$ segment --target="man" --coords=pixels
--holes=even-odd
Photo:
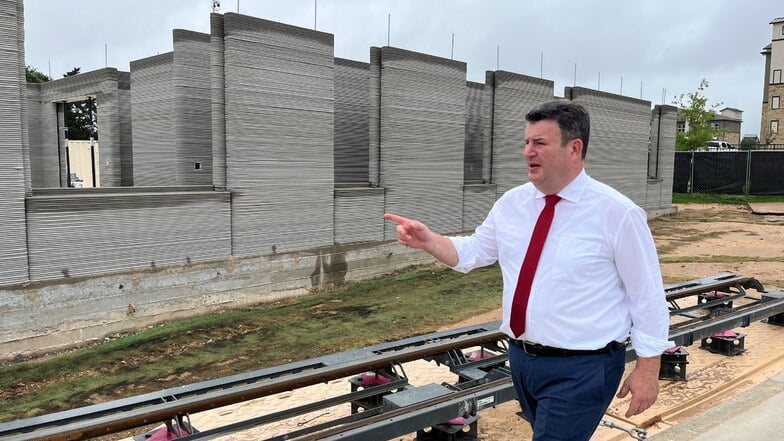
[[[446,237],[429,230],[423,223],[392,214],[384,214],[385,219],[395,222],[400,245],[421,249],[462,273],[499,261],[504,280],[502,331],[510,336],[509,356],[514,383],[524,415],[533,427],[535,441],[554,440],[589,440],[618,389],[624,368],[624,343],[630,335],[637,357],[636,365],[617,394],[619,398],[632,394],[626,417],[644,412],[657,398],[660,355],[667,347],[669,318],[656,251],[644,211],[616,190],[589,177],[582,168],[589,140],[590,118],[583,106],[564,100],[544,103],[527,114],[524,155],[530,182],[508,191],[495,204],[485,220],[470,237]]]

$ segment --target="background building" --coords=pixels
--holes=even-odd
[[[714,128],[722,131],[717,140],[726,141],[736,146],[739,145],[741,138],[742,110],[727,107],[719,111],[719,113],[715,114],[711,122],[711,126]]]
[[[760,142],[771,144],[783,142],[781,124],[784,120],[784,109],[781,102],[784,92],[784,17],[779,17],[770,22],[772,26],[772,34],[771,43],[764,48],[761,53],[765,58],[765,70],[760,135]]]
[[[742,115],[743,111],[739,109],[727,107],[714,114],[710,122],[712,128],[723,131],[715,139],[722,141],[727,141],[735,146],[739,145],[741,138]],[[684,120],[679,111],[676,127],[677,132],[689,132],[689,127],[688,122]]]

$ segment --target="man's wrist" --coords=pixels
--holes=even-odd
[[[645,357],[637,357],[635,369],[640,371],[654,373],[658,375],[660,368],[660,364],[661,356]]]

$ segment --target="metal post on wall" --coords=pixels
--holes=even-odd
[[[747,198],[748,197],[750,193],[750,187],[751,181],[750,176],[751,150],[747,150],[746,153],[747,153],[746,170],[745,176],[746,178],[744,188],[744,194]]]
[[[653,156],[653,160],[655,163],[653,176],[654,180],[659,178],[659,160],[661,139],[662,113],[662,106],[658,106],[657,125],[657,142],[655,148],[654,154],[649,156],[649,161],[651,160],[650,156]],[[655,146],[651,145],[651,149],[653,150]]]
[[[96,106],[96,101],[92,96],[88,96],[88,107],[90,114],[90,140],[91,158],[91,162],[93,187],[95,188],[97,184],[96,179],[96,166],[94,150],[94,137],[92,133],[96,126],[97,120],[95,109],[97,105]],[[97,129],[95,135],[96,140],[97,138]]]
[[[68,142],[66,139],[65,151],[66,163],[66,187],[72,187],[73,183],[71,179],[70,164],[70,154]]]
[[[91,138],[90,147],[91,163],[92,183],[92,187],[95,188],[97,187],[96,175],[95,156],[95,152],[94,143],[92,139]]]
[[[63,182],[62,170],[63,148],[62,144],[64,140],[67,136],[66,134],[67,129],[63,120],[63,126],[60,125],[60,120],[58,107],[58,103],[55,103],[55,118],[57,129],[57,138],[58,160],[59,186],[62,186]],[[64,109],[65,105],[65,101],[63,101],[62,106]]]
[[[687,193],[690,194],[693,192],[694,169],[694,160],[695,152],[693,151],[691,152],[690,165],[690,174],[689,181],[687,187]]]

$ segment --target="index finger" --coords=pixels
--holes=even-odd
[[[390,213],[385,213],[383,216],[384,219],[400,224],[411,221],[410,220],[410,219],[397,215]]]

